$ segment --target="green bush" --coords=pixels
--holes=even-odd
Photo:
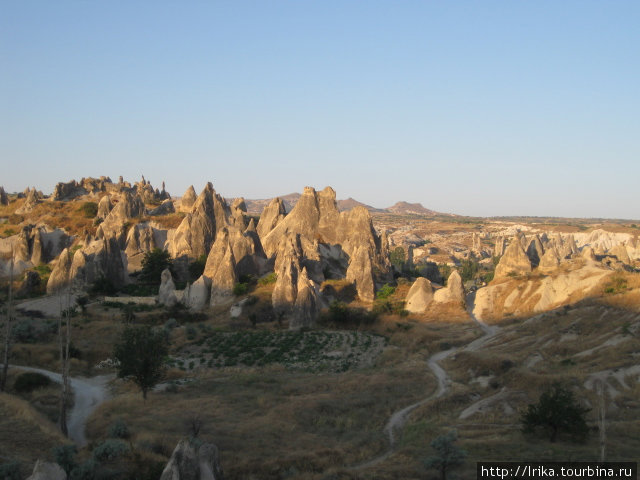
[[[236,283],[233,288],[233,293],[235,296],[239,296],[243,295],[247,293],[249,288],[249,284],[247,283]]]
[[[53,448],[53,456],[57,464],[69,475],[76,466],[75,457],[77,450],[75,445],[61,445]]]
[[[110,438],[127,439],[131,436],[128,428],[122,419],[118,419],[110,426],[108,434]]]
[[[97,215],[98,211],[98,204],[95,202],[84,202],[80,207],[78,210],[79,211],[87,218],[93,218]]]
[[[171,269],[173,265],[172,260],[168,251],[157,248],[154,248],[152,251],[145,253],[142,263],[142,270],[140,273],[139,278],[144,281],[153,284],[160,284],[162,271],[167,268]]]
[[[338,327],[356,327],[362,325],[371,325],[377,320],[378,316],[375,312],[370,312],[364,309],[358,308],[350,308],[344,302],[335,301],[331,303],[327,312],[321,316],[320,321]]]
[[[258,284],[262,286],[266,286],[267,285],[276,283],[277,279],[277,274],[274,272],[272,272],[258,280]]]
[[[206,257],[205,253],[189,264],[188,268],[191,281],[195,281],[203,274],[206,264],[207,256]]]
[[[523,433],[532,433],[539,428],[545,431],[551,443],[555,441],[559,433],[566,432],[576,441],[584,441],[588,433],[588,427],[586,423],[586,414],[590,409],[579,405],[571,391],[557,382],[548,390],[542,393],[537,404],[529,404],[527,409],[522,415],[521,420]]]
[[[380,289],[376,294],[376,298],[381,299],[386,299],[390,296],[395,293],[395,287],[392,286],[388,284],[384,284]]]
[[[21,480],[20,468],[20,464],[14,461],[0,465],[0,479],[5,480]]]
[[[36,372],[26,372],[18,375],[14,383],[14,388],[17,393],[29,393],[36,389],[49,386],[52,382],[47,376]]]
[[[113,295],[118,291],[114,285],[110,280],[103,276],[101,276],[93,282],[90,288],[90,293],[97,295]]]
[[[470,259],[466,259],[462,261],[458,271],[460,275],[463,282],[467,282],[468,281],[473,280],[478,272],[479,266],[477,262]]]
[[[84,462],[72,470],[70,477],[71,480],[96,480],[96,468],[97,468],[95,460],[89,459]]]
[[[120,440],[112,439],[107,439],[96,447],[93,451],[93,458],[99,462],[112,461],[128,453],[129,449],[128,445]]]

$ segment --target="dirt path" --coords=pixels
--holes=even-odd
[[[93,411],[103,402],[107,399],[109,395],[106,386],[109,381],[115,377],[112,375],[104,375],[88,378],[84,378],[70,377],[70,385],[74,394],[74,404],[69,413],[68,420],[68,424],[69,438],[79,447],[83,447],[88,443],[85,434],[86,421]],[[62,382],[61,374],[38,368],[12,365],[9,367],[22,370],[39,373],[58,383]]]
[[[438,383],[436,391],[429,396],[419,401],[394,412],[389,419],[384,429],[389,441],[389,447],[385,452],[363,463],[353,466],[350,470],[361,470],[371,467],[384,461],[394,453],[399,438],[411,412],[417,408],[433,400],[444,396],[450,388],[451,380],[446,371],[438,363],[460,350],[466,350],[475,351],[487,343],[500,329],[496,326],[490,326],[475,317],[473,310],[475,299],[475,291],[467,296],[466,301],[468,314],[485,334],[461,348],[453,348],[433,354],[427,361],[427,365],[436,378]]]

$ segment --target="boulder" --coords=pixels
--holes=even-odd
[[[170,307],[174,306],[178,301],[176,295],[176,291],[175,287],[170,270],[168,269],[163,270],[161,274],[161,284],[159,288],[158,299],[158,303],[165,306]]]
[[[63,288],[67,286],[69,281],[72,262],[71,256],[69,251],[66,247],[60,255],[58,260],[49,277],[47,284],[47,293],[50,294],[59,292]]]
[[[109,195],[104,195],[100,200],[98,204],[97,218],[105,219],[109,214],[113,207]]]
[[[229,208],[221,197],[215,191],[211,183],[207,184],[194,203],[191,213],[187,214],[176,230],[169,242],[169,250],[173,258],[184,256],[195,258],[208,254],[219,230],[228,226]]]
[[[223,228],[219,233],[216,240],[211,249],[207,258],[204,271],[204,275],[211,280],[211,294],[210,303],[213,305],[227,300],[232,295],[233,287],[237,281],[236,268],[236,263],[230,239],[229,229]]]
[[[550,245],[547,249],[544,254],[540,260],[538,267],[540,271],[545,273],[554,271],[559,266],[560,262],[559,255],[554,245]]]
[[[531,263],[532,267],[538,266],[542,257],[544,254],[544,249],[540,239],[537,234],[529,243],[527,248],[526,253]]]
[[[624,264],[628,265],[632,264],[628,254],[627,249],[624,245],[618,244],[613,247],[609,250],[609,254],[615,256],[618,260]]]
[[[67,183],[63,182],[57,183],[52,194],[51,199],[53,201],[63,201],[70,200],[77,197],[88,194],[88,192],[83,186],[74,180]]]
[[[200,310],[206,307],[209,303],[211,288],[211,281],[206,276],[202,275],[191,285],[185,290],[183,302],[187,307],[193,310]]]
[[[286,210],[284,204],[281,199],[276,197],[266,206],[260,216],[257,227],[257,232],[261,239],[262,239],[278,225],[286,216]]]
[[[458,272],[455,269],[448,278],[446,287],[436,291],[433,297],[433,301],[437,303],[453,303],[457,305],[465,304],[465,294],[462,280]]]
[[[518,275],[523,274],[530,273],[532,269],[531,263],[522,246],[522,243],[518,237],[514,237],[510,243],[495,269],[495,278],[502,278],[507,276],[513,272]]]
[[[369,251],[366,247],[360,247],[355,252],[351,258],[346,274],[346,279],[355,284],[358,296],[363,301],[372,303],[375,298],[375,283],[373,275],[373,266]]]
[[[197,198],[197,195],[192,184],[185,192],[180,201],[180,206],[179,210],[183,212],[191,212]]]
[[[188,440],[184,439],[178,443],[162,473],[160,480],[223,480],[223,471],[219,459],[218,449],[214,444],[208,443],[203,443],[193,440]]]
[[[22,206],[15,211],[16,214],[23,214],[31,212],[36,205],[40,202],[42,198],[42,194],[34,188],[30,189],[26,188],[25,195],[26,199]]]
[[[234,200],[231,205],[230,210],[231,212],[230,223],[240,230],[244,230],[248,224],[247,213],[247,209],[246,204],[244,198],[240,197]]]
[[[596,261],[596,257],[594,252],[592,248],[589,246],[584,246],[581,252],[582,257],[588,261]]]
[[[412,313],[424,313],[433,300],[434,295],[433,288],[430,281],[426,278],[418,277],[411,287],[405,299],[405,309]]]
[[[27,480],[67,480],[67,476],[64,470],[56,463],[48,462],[41,460],[37,460],[33,470],[32,475],[27,478]]]
[[[46,255],[45,249],[43,245],[43,240],[42,233],[40,228],[36,228],[32,233],[31,259],[31,263],[35,266],[39,265],[42,263],[46,263]]]
[[[318,310],[318,295],[314,284],[309,278],[305,267],[298,276],[296,300],[294,304],[292,317],[289,323],[289,329],[295,329],[306,328],[314,326],[316,321]]]
[[[175,209],[173,203],[170,199],[166,199],[157,207],[153,209],[148,212],[150,216],[158,216],[170,214],[175,212]]]

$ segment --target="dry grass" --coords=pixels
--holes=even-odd
[[[293,374],[278,368],[225,370],[198,377],[175,393],[153,393],[145,404],[138,394],[124,394],[105,404],[92,416],[88,431],[90,438],[95,440],[105,435],[109,425],[117,418],[124,419],[134,434],[133,442],[152,441],[166,445],[175,445],[180,437],[186,435],[185,421],[195,412],[199,412],[205,423],[205,437],[214,438],[221,451],[227,477],[231,479],[280,478],[286,472],[298,471],[301,475],[290,478],[305,478],[308,473],[327,471],[336,466],[355,463],[384,449],[386,442],[381,430],[389,415],[398,407],[416,400],[429,393],[434,387],[423,367],[355,372],[336,375]]]
[[[5,393],[0,393],[0,445],[0,460],[9,461],[17,461],[21,463],[23,478],[27,477],[37,459],[51,459],[51,452],[52,448],[68,441],[47,418],[37,411],[26,401]]]

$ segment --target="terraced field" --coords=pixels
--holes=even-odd
[[[170,364],[186,370],[205,367],[214,368],[244,366],[264,366],[270,364],[281,364],[289,369],[313,372],[340,372],[369,366],[382,351],[386,343],[386,338],[371,333],[322,331],[304,332],[241,331],[239,332],[215,332],[199,340],[197,347],[191,346],[180,355],[171,359]]]

